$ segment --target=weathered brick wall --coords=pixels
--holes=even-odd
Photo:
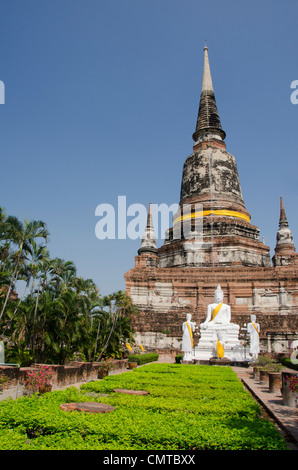
[[[10,366],[0,366],[0,373],[4,375],[9,378],[9,381],[2,385],[3,389],[18,385],[17,384],[18,380],[18,378],[20,373],[20,369],[18,367]]]
[[[55,373],[52,382],[53,388],[57,388],[74,384],[76,383],[85,382],[98,379],[98,372],[100,367],[100,363],[72,362],[66,365],[51,365],[51,366]],[[4,384],[3,389],[6,389],[17,386],[18,382],[22,385],[25,381],[27,372],[36,369],[43,364],[34,364],[30,367],[20,367],[22,368],[11,366],[0,366],[0,373],[2,373],[8,377],[9,381]],[[112,367],[110,373],[112,374],[116,372],[123,371],[127,368],[128,359],[123,359],[121,360],[113,360]]]
[[[140,333],[137,338],[142,342],[142,333],[146,336],[151,332],[168,335],[164,342],[166,350],[169,346],[171,337],[180,341],[182,337],[181,327],[186,318],[187,313],[192,314],[192,320],[199,324],[205,320],[207,311],[207,305],[213,302],[215,289],[219,283],[225,295],[223,301],[231,306],[232,322],[237,324],[241,327],[250,322],[251,314],[256,314],[256,321],[261,325],[261,336],[262,344],[266,345],[270,333],[273,350],[275,338],[280,342],[278,335],[284,334],[283,344],[287,347],[287,334],[289,341],[298,338],[298,269],[296,265],[280,267],[257,267],[201,268],[150,268],[137,266],[125,274],[126,288],[127,292],[139,309],[140,313],[135,319],[134,327],[136,332]]]

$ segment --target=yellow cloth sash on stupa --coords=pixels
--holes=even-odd
[[[259,333],[257,328],[255,324],[254,323],[253,321],[252,324],[256,331],[259,336]]]
[[[225,216],[239,218],[245,220],[250,223],[250,217],[247,215],[236,211],[228,210],[207,210],[203,211],[200,211],[192,213],[182,215],[178,217],[174,220],[174,224],[187,220],[195,218],[199,218],[211,215],[220,216]]]
[[[217,338],[217,354],[218,358],[223,358],[224,356],[224,350],[223,346],[219,341]]]
[[[193,349],[193,334],[190,326],[187,321],[186,324],[190,335],[191,341],[191,346]]]
[[[223,302],[220,303],[213,309],[212,314],[212,318],[214,321],[214,319],[219,312],[223,304]]]

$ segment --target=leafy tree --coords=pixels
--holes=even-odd
[[[42,238],[46,240],[48,236],[48,232],[45,223],[41,221],[29,221],[25,220],[24,223],[20,222],[16,217],[11,216],[6,218],[5,234],[7,239],[17,248],[14,254],[14,268],[10,278],[5,298],[0,314],[0,320],[1,320],[5,310],[10,294],[16,283],[21,269],[21,263],[25,260],[27,255],[32,252],[32,241],[37,238]]]
[[[98,361],[103,357],[122,357],[125,350],[125,342],[134,342],[133,335],[132,320],[134,316],[138,314],[138,309],[134,306],[130,297],[124,291],[119,291],[103,298],[101,305],[98,311],[94,311],[91,316],[94,318],[93,335],[94,342],[93,353],[91,356],[92,360]]]
[[[126,341],[133,342],[132,319],[138,312],[127,293],[121,291],[102,297],[97,286],[92,279],[85,279],[77,275],[76,265],[71,261],[66,261],[61,258],[51,258],[47,247],[48,231],[43,221],[28,221],[20,222],[16,217],[6,216],[0,207],[0,331],[7,344],[6,357],[13,362],[27,365],[32,362],[55,363],[62,364],[75,358],[90,361],[99,361],[104,357],[122,357],[125,350],[124,346]],[[16,299],[13,292],[18,281],[24,281],[23,293]]]

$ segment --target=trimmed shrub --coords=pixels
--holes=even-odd
[[[81,386],[80,391],[74,386],[65,390],[0,402],[0,450],[192,450],[283,450],[287,448],[283,438],[272,422],[261,417],[260,406],[255,402],[231,368],[158,363],[139,368],[117,375],[108,376],[101,380],[90,382]],[[94,414],[75,411],[67,412],[60,410],[60,403],[92,401],[110,404],[116,408],[112,413]],[[130,395],[114,392],[114,388],[125,388],[148,391],[149,395]]]
[[[281,364],[288,368],[295,370],[298,370],[298,364],[294,364],[291,360],[291,359],[287,357],[284,357],[280,359]]]
[[[177,354],[175,357],[175,362],[176,364],[180,364],[182,359],[183,359],[183,354]]]
[[[132,354],[128,356],[128,361],[131,362],[137,362],[139,366],[140,365],[147,363],[154,362],[158,360],[159,356],[157,353],[149,353],[145,354]]]

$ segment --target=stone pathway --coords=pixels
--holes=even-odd
[[[269,392],[269,388],[267,382],[261,381],[253,378],[252,372],[252,368],[232,367],[234,371],[247,389],[262,406],[269,415],[282,431],[285,436],[291,443],[291,450],[298,450],[298,409],[296,408],[288,407],[283,405],[283,401],[281,393],[277,391],[273,392]]]

